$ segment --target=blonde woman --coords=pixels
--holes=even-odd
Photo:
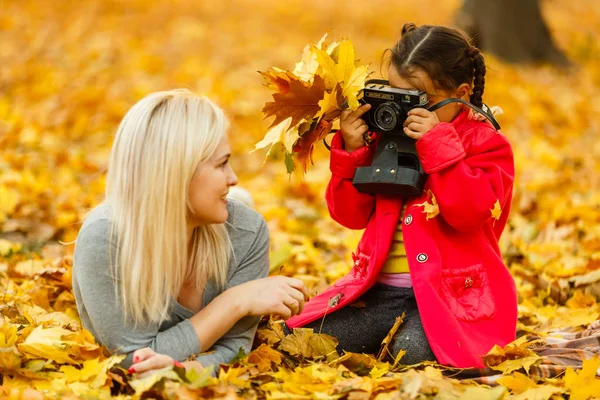
[[[82,323],[109,351],[128,355],[124,363],[134,373],[144,376],[174,364],[197,369],[207,365],[230,362],[240,349],[250,350],[259,318],[262,314],[277,314],[286,319],[302,311],[308,293],[300,280],[284,277],[268,277],[269,234],[263,217],[242,203],[227,199],[228,192],[238,181],[229,163],[230,147],[227,135],[228,123],[223,111],[206,98],[183,89],[151,94],[134,105],[121,122],[111,151],[106,186],[106,200],[88,215],[79,233],[75,248],[73,272],[73,288]]]

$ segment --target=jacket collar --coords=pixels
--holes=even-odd
[[[454,126],[455,129],[465,124],[471,120],[473,119],[473,114],[471,110],[471,109],[465,107],[465,109],[460,112],[450,123]]]

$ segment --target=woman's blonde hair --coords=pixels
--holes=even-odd
[[[111,239],[118,237],[117,253],[110,258],[117,261],[113,267],[114,276],[118,279],[117,293],[123,301],[125,318],[131,318],[135,323],[160,322],[166,319],[172,297],[176,299],[184,281],[195,282],[197,288],[203,288],[208,280],[213,279],[221,289],[226,283],[231,244],[224,224],[203,225],[195,229],[189,250],[187,240],[186,217],[189,213],[188,190],[193,175],[199,164],[213,155],[220,141],[226,134],[229,123],[223,111],[209,100],[184,89],[153,93],[142,99],[129,110],[119,126],[110,155],[106,187],[106,200],[112,207]]]

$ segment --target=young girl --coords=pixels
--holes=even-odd
[[[375,143],[366,146],[363,137],[368,127],[360,117],[371,107],[367,104],[341,115],[341,128],[332,141],[330,167],[332,174],[326,197],[332,219],[351,229],[366,229],[353,257],[354,265],[350,273],[307,304],[302,314],[287,320],[288,328],[306,326],[327,333],[339,338],[342,350],[375,353],[397,317],[406,314],[390,346],[393,357],[401,350],[406,350],[402,363],[411,364],[429,360],[458,367],[482,367],[482,357],[496,344],[503,346],[515,339],[517,315],[517,300],[515,284],[501,257],[498,241],[506,223],[510,208],[514,175],[513,155],[508,141],[487,122],[479,121],[469,108],[458,103],[451,103],[433,112],[420,108],[412,109],[404,125],[405,134],[414,139],[421,164],[428,177],[422,195],[417,198],[359,193],[351,181],[357,167],[370,165],[380,133],[374,135]],[[405,24],[400,40],[391,51],[388,83],[397,88],[427,91],[429,107],[447,98],[461,98],[481,108],[484,89],[485,66],[483,56],[464,33],[448,27]],[[351,304],[360,298],[361,304]]]
[[[106,201],[91,212],[80,230],[75,247],[73,271],[73,289],[82,323],[110,352],[128,354],[124,364],[142,377],[156,370],[192,358],[183,365],[194,368],[231,361],[241,347],[249,352],[260,315],[273,313],[288,318],[302,310],[307,292],[301,281],[284,277],[265,278],[268,273],[269,234],[264,219],[256,212],[239,202],[227,200],[227,193],[238,181],[229,163],[230,147],[227,136],[228,122],[222,110],[207,99],[184,89],[154,93],[141,100],[126,115],[119,128],[111,151],[106,186]]]

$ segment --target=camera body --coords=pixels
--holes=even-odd
[[[428,104],[427,93],[416,90],[411,90],[399,89],[389,86],[388,81],[376,80],[369,80],[362,92],[361,102],[364,104],[370,104],[371,108],[365,115],[364,119],[368,126],[370,132],[383,132],[394,135],[405,135],[403,131],[403,123],[408,118],[407,114],[410,109],[417,107],[424,107]]]
[[[371,104],[371,108],[363,117],[368,126],[370,132],[381,132],[382,134],[378,142],[373,161],[371,166],[357,168],[353,179],[353,184],[357,190],[364,193],[401,195],[407,197],[417,196],[421,195],[426,179],[426,175],[423,170],[416,151],[415,140],[407,136],[403,130],[403,125],[408,116],[410,109],[417,107],[426,107],[428,100],[425,92],[392,88],[386,80],[368,80],[362,92],[361,102]]]

